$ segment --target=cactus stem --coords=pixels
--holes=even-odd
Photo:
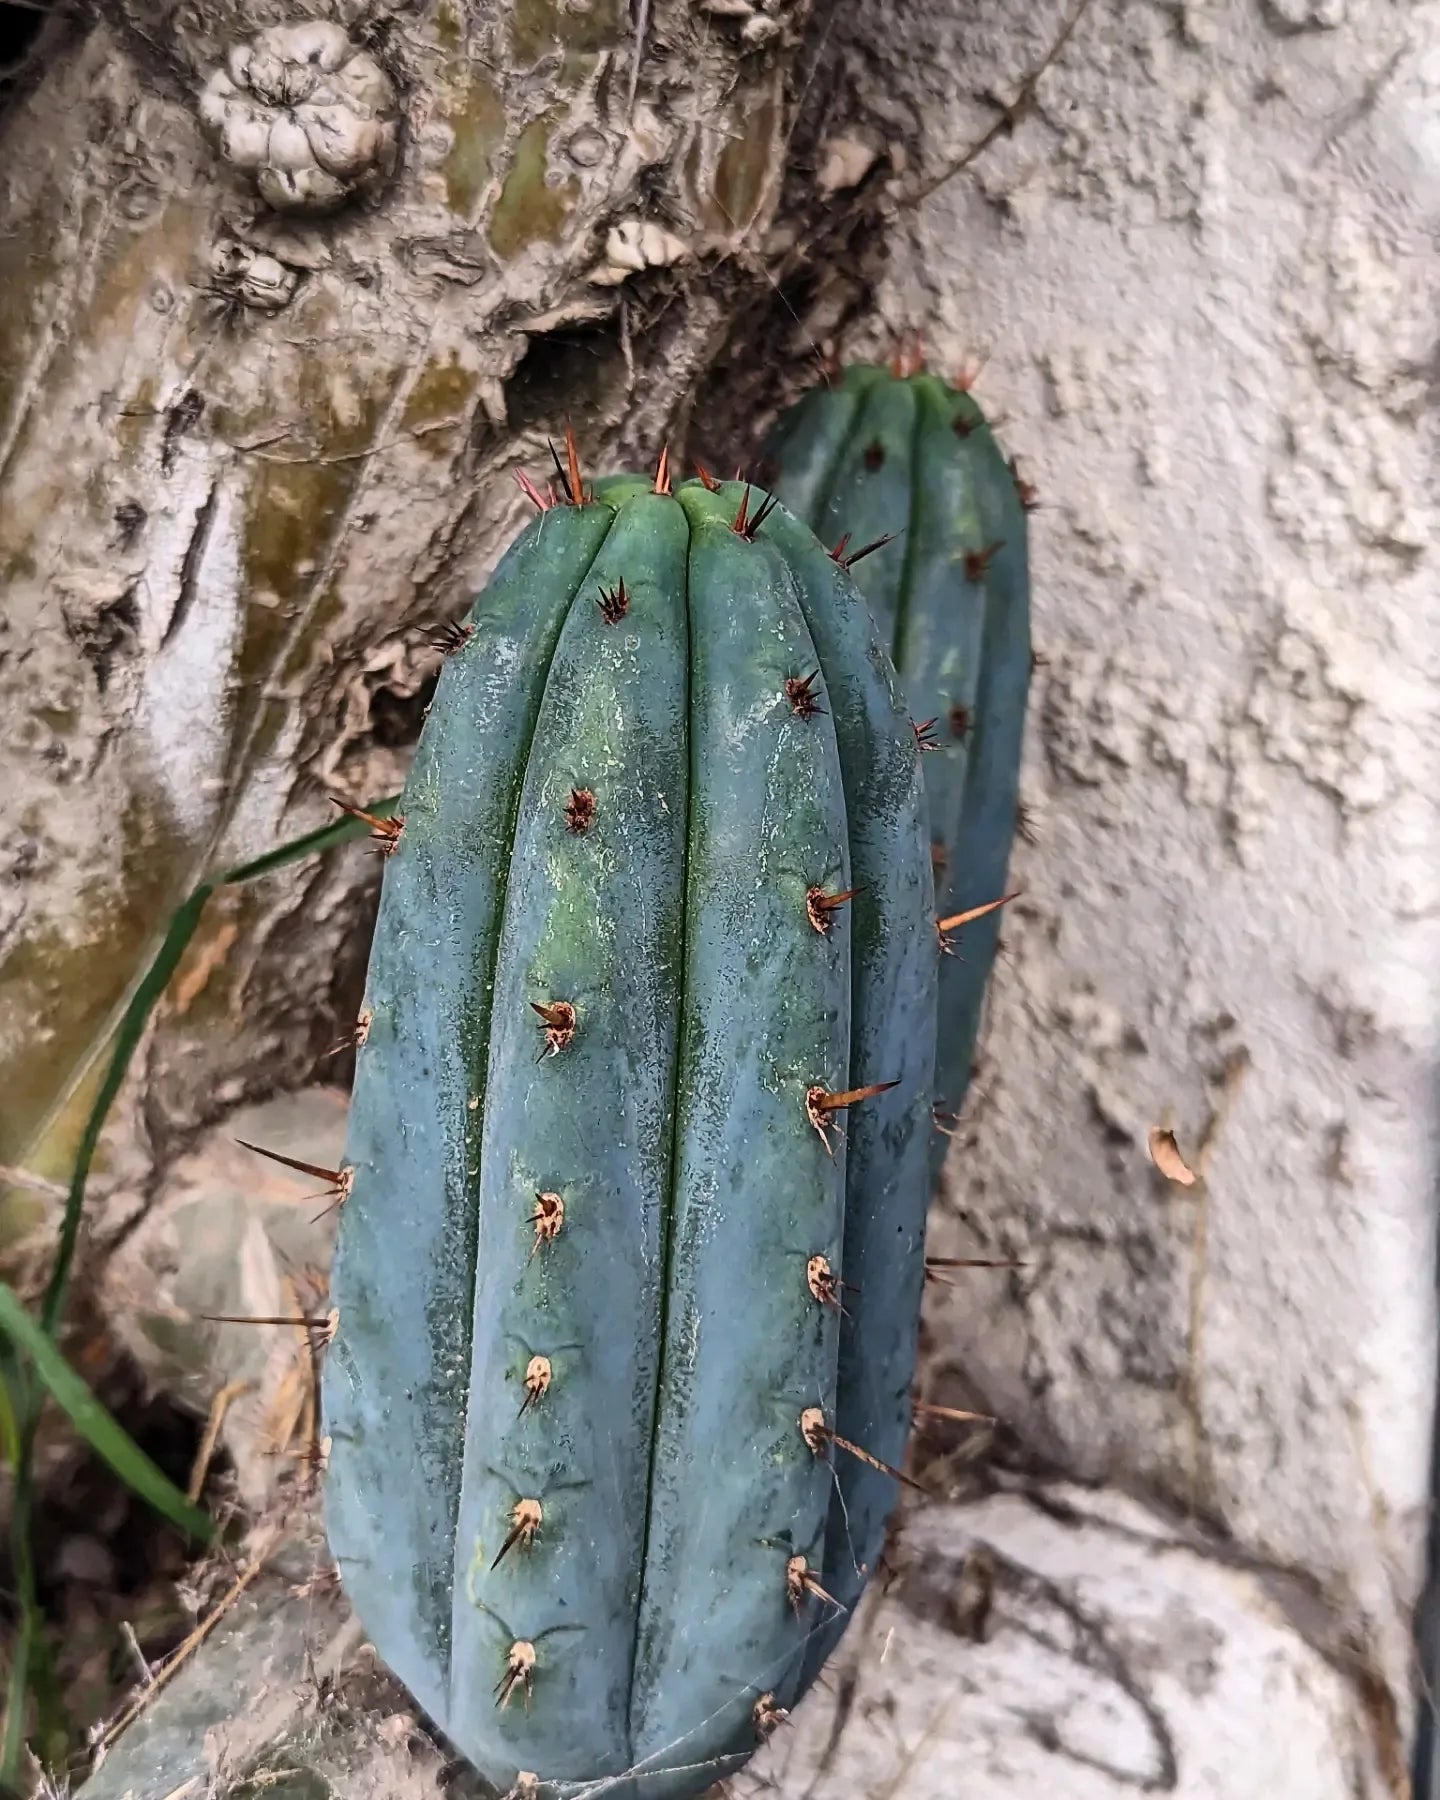
[[[950,934],[960,929],[966,924],[991,913],[1008,904],[1019,896],[1020,889],[992,901],[978,905],[936,921],[937,933],[942,954],[955,954],[954,946],[950,940]]]
[[[957,703],[950,708],[948,722],[952,737],[963,741],[970,733],[973,723],[971,709],[966,705]]]
[[[565,1206],[562,1196],[558,1193],[536,1191],[535,1198],[537,1203],[535,1212],[531,1215],[530,1222],[535,1228],[535,1245],[531,1252],[532,1258],[544,1243],[553,1242],[558,1236],[564,1224]]]
[[[719,491],[720,483],[710,472],[706,466],[697,460],[695,464],[696,473],[702,484],[708,491],[713,492]]]
[[[548,1003],[530,1003],[533,1011],[539,1015],[545,1032],[545,1046],[538,1061],[557,1054],[569,1046],[574,1037],[576,1028],[576,1012],[572,1004],[565,1000]]]
[[[834,914],[861,891],[859,887],[834,893],[828,893],[817,885],[809,888],[806,894],[806,905],[808,918],[814,929],[822,935],[828,935],[832,928]]]
[[[752,1716],[757,1737],[763,1742],[769,1738],[779,1726],[790,1721],[790,1714],[788,1710],[778,1705],[773,1692],[765,1692],[758,1698],[752,1710]]]
[[[565,433],[566,460],[563,464],[552,440],[548,445],[561,483],[561,489],[570,504],[578,507],[593,502],[593,491],[587,490],[583,478],[576,439],[571,424],[567,421]]]
[[[807,719],[825,712],[816,699],[813,685],[818,678],[818,669],[807,676],[787,678],[784,684],[785,695],[796,717]]]
[[[354,1182],[354,1168],[348,1166],[332,1169],[287,1156],[264,1148],[249,1141],[237,1138],[236,1142],[255,1153],[294,1171],[312,1176],[327,1183],[325,1192],[332,1197],[332,1205],[342,1205],[349,1196]]]
[[[859,561],[894,541],[898,533],[887,533],[852,552],[847,553],[851,534],[845,533],[830,553],[832,560],[845,569],[849,570]]]
[[[528,1712],[533,1688],[533,1680],[537,1657],[534,1645],[528,1641],[516,1640],[507,1653],[505,1670],[495,1687],[496,1705],[503,1710],[508,1704],[517,1688],[523,1691],[524,1704]]]
[[[531,1356],[527,1366],[524,1378],[525,1398],[522,1402],[517,1417],[522,1416],[533,1405],[538,1404],[548,1391],[552,1378],[552,1366],[550,1360],[542,1355]]]
[[[822,1409],[813,1406],[803,1412],[800,1419],[800,1429],[807,1445],[815,1455],[820,1456],[831,1446],[842,1449],[867,1465],[922,1493],[928,1492],[923,1485],[900,1470],[884,1462],[853,1442],[837,1433],[826,1423]]]
[[[474,632],[474,625],[454,620],[445,622],[430,634],[428,641],[433,648],[440,650],[442,654],[448,656],[456,653],[470,640]]]
[[[965,577],[972,582],[978,582],[982,580],[995,556],[1005,547],[1003,540],[996,540],[977,550],[969,550],[964,553],[962,560]]]
[[[510,1514],[511,1529],[491,1565],[492,1572],[497,1567],[511,1549],[518,1544],[525,1550],[532,1548],[536,1536],[540,1530],[542,1521],[542,1508],[540,1500],[523,1498],[517,1501]]]
[[[543,513],[556,504],[553,488],[543,493],[524,470],[514,470],[516,482],[528,499]]]
[[[400,840],[405,821],[402,815],[383,818],[332,796],[332,803],[347,815],[371,827],[371,837],[378,845],[382,855],[387,857],[393,854]]]
[[[891,1081],[872,1084],[838,1093],[832,1093],[819,1084],[813,1085],[806,1092],[806,1110],[809,1120],[819,1134],[828,1152],[834,1153],[828,1132],[840,1129],[828,1115],[894,1088],[899,1082]]]
[[[797,1615],[801,1612],[806,1596],[812,1595],[840,1611],[844,1610],[833,1596],[827,1592],[809,1566],[805,1556],[798,1554],[788,1559],[786,1567],[786,1593],[790,1603]]]
[[[620,622],[629,611],[630,599],[624,580],[622,578],[612,589],[600,589],[597,601],[604,622],[612,625]]]
[[[565,809],[565,820],[567,828],[571,833],[579,835],[588,832],[595,818],[596,800],[593,791],[587,788],[572,788]]]
[[[935,732],[934,728],[938,721],[938,715],[921,722],[912,721],[917,747],[922,753],[942,750],[942,746]]]
[[[753,542],[761,525],[778,503],[778,499],[773,493],[765,496],[753,515],[749,511],[751,488],[746,484],[736,516],[732,524],[733,531],[747,540]]]
[[[669,445],[662,447],[656,467],[652,491],[658,495],[668,495],[672,494]]]

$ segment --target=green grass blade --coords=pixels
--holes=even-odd
[[[0,1328],[31,1360],[41,1383],[93,1449],[135,1493],[187,1535],[209,1542],[215,1537],[215,1525],[206,1512],[192,1504],[112,1417],[60,1353],[48,1335],[31,1316],[13,1289],[0,1281]]]

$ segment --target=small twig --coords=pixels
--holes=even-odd
[[[132,1626],[128,1620],[121,1620],[120,1625],[121,1635],[137,1667],[142,1681],[147,1687],[153,1684],[154,1675],[149,1662],[139,1643]]]
[[[49,1197],[64,1199],[69,1191],[65,1185],[48,1179],[21,1168],[0,1164],[0,1185],[12,1186],[20,1189],[44,1194]]]

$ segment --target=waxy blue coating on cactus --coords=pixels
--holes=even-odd
[[[752,1753],[772,1707],[786,1708],[816,1671],[807,1651],[830,1608],[813,1583],[849,1606],[878,1550],[896,1484],[828,1443],[830,1429],[897,1463],[909,1428],[935,1034],[933,894],[914,730],[859,593],[806,530],[777,509],[751,534],[733,529],[745,489],[684,484],[671,497],[629,478],[542,513],[505,558],[443,670],[403,800],[371,957],[346,1160],[354,1171],[332,1280],[340,1327],[325,1370],[328,1532],[344,1583],[375,1646],[462,1752],[502,1789],[528,1769],[556,1796],[597,1780],[634,1800],[697,1794]],[[840,1112],[824,1101],[881,1081],[896,1084]]]
[[[934,720],[935,751],[925,757],[925,787],[935,857],[938,915],[948,918],[1001,898],[1017,818],[1020,761],[1031,664],[1026,498],[974,399],[930,375],[903,377],[874,366],[854,366],[835,385],[810,391],[778,421],[765,446],[765,477],[779,498],[830,546],[847,534],[846,555],[888,534],[896,540],[856,563],[853,572],[888,646],[916,721]],[[998,945],[1002,915],[994,911],[963,926],[941,967],[936,1099],[942,1112],[958,1113],[969,1080],[985,990]],[[937,1132],[934,1162],[942,1161],[946,1138]]]

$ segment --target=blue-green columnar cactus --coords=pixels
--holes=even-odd
[[[878,1556],[910,1425],[932,1111],[937,949],[918,737],[859,589],[804,525],[744,486],[620,477],[587,491],[573,460],[559,497],[551,492],[455,635],[396,818],[381,825],[387,860],[361,1023],[333,1294],[339,1329],[325,1369],[328,1532],[345,1587],[378,1650],[462,1753],[497,1787],[559,1797],[595,1783],[633,1800],[694,1795],[743,1762],[808,1682]]]
[[[850,560],[929,749],[924,771],[939,911],[943,919],[969,915],[941,964],[936,1099],[942,1114],[958,1112],[969,1079],[987,980],[996,954],[1001,914],[989,904],[1001,896],[1017,819],[1020,758],[1031,667],[1027,513],[1034,495],[1006,460],[973,396],[932,376],[855,365],[831,385],[810,391],[778,421],[765,447],[762,477],[782,501],[825,541]],[[946,1139],[936,1134],[937,1163]]]

